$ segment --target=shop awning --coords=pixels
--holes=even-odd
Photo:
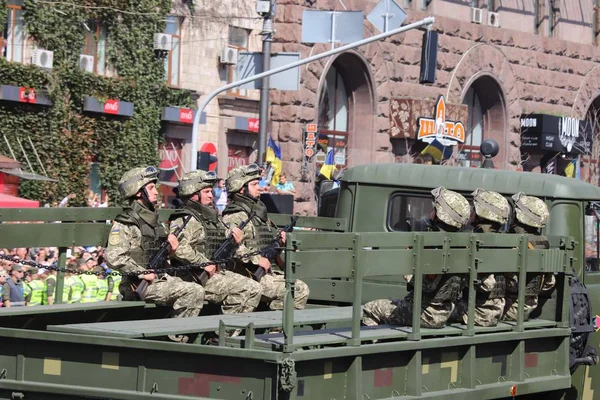
[[[13,169],[4,169],[0,168],[0,173],[4,173],[10,175],[16,176],[22,179],[57,182],[57,180],[46,176],[33,173],[25,171],[19,168]]]
[[[39,208],[39,201],[30,200],[5,194],[0,194],[0,208]]]

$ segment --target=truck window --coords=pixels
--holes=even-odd
[[[326,191],[321,193],[318,204],[318,216],[325,217],[335,217],[336,213],[336,208],[340,190],[339,185],[332,185],[332,188]]]
[[[396,193],[391,196],[388,211],[388,229],[392,231],[401,231],[405,232],[424,231],[427,229],[426,221],[429,217],[432,207],[431,196],[421,196]]]
[[[585,218],[585,253],[586,271],[591,272],[600,272],[599,260],[600,248],[600,203],[593,203],[586,209]]]

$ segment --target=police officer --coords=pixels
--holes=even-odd
[[[461,276],[448,274],[433,274],[423,276],[421,327],[430,328],[443,328],[448,320],[454,308],[464,284]],[[457,232],[467,224],[470,218],[471,209],[467,200],[461,194],[439,187],[432,191],[434,206],[427,224],[429,231]],[[408,283],[409,294],[402,300],[392,300],[384,299],[372,301],[366,304],[363,309],[363,324],[370,326],[385,324],[408,326],[412,324],[414,296],[413,276],[404,276]]]
[[[164,274],[157,274],[153,272],[142,274],[148,268],[148,263],[164,240],[168,240],[171,245],[171,256],[176,250],[179,242],[173,235],[167,235],[166,228],[158,221],[158,213],[155,208],[158,198],[157,184],[159,171],[154,167],[135,168],[125,173],[119,183],[120,194],[128,203],[123,212],[116,217],[112,226],[105,254],[105,258],[111,269],[127,273],[139,273],[137,279],[124,275],[119,288],[124,300],[136,300],[143,296],[144,301],[155,304],[173,306],[173,317],[192,317],[198,315],[203,305],[204,289],[199,285]],[[141,293],[135,291],[143,279],[148,283],[147,289]],[[184,336],[171,337],[171,340],[186,342],[189,338]]]
[[[259,185],[261,171],[258,165],[252,164],[232,169],[229,173],[226,180],[226,186],[230,202],[223,212],[223,220],[229,227],[226,233],[228,235],[231,230],[247,219],[254,211],[255,217],[244,227],[242,243],[237,247],[236,254],[240,258],[235,267],[236,272],[247,276],[249,271],[254,271],[258,268],[262,268],[266,273],[259,282],[262,288],[262,301],[268,304],[271,310],[283,310],[283,300],[285,293],[285,280],[282,271],[272,271],[270,261],[259,254],[247,258],[242,255],[262,249],[271,244],[277,236],[277,230],[275,224],[268,219],[266,207],[259,199],[260,192]],[[301,310],[305,307],[309,294],[309,287],[300,280],[295,280],[294,307]],[[280,240],[284,245],[286,238],[285,231],[280,233]],[[278,256],[276,261],[279,267],[283,266],[282,258]]]
[[[170,231],[173,234],[181,227],[188,216],[192,216],[179,235],[179,244],[172,261],[176,260],[182,264],[196,264],[209,262],[215,251],[226,238],[225,233],[227,227],[223,222],[213,201],[213,186],[218,179],[215,172],[197,170],[186,173],[179,182],[178,191],[178,196],[184,203],[183,208],[171,215]],[[206,300],[212,303],[221,304],[223,314],[251,312],[258,306],[261,298],[261,286],[258,282],[230,271],[222,269],[215,265],[209,265],[203,269],[209,278],[204,287]],[[232,226],[232,232],[235,244],[241,243],[243,235],[241,229]],[[182,276],[183,280],[197,279],[201,276],[199,272],[194,272],[186,277]]]
[[[515,208],[516,220],[511,227],[510,232],[518,234],[528,234],[528,249],[545,249],[549,248],[549,243],[547,238],[541,234],[541,230],[545,225],[549,215],[549,211],[544,201],[539,198],[532,196],[527,196],[522,191],[512,196],[515,204]],[[555,276],[551,273],[542,274],[538,273],[527,273],[527,279],[525,291],[524,320],[528,320],[531,314],[536,308],[538,304],[538,298],[541,292],[549,292],[555,287]],[[504,320],[513,321],[517,321],[518,305],[518,273],[511,273],[507,275],[507,284],[505,313],[503,317]]]
[[[505,303],[506,280],[504,274],[479,274],[478,279],[480,283],[475,286],[476,292],[476,297],[474,315],[474,324],[478,326],[496,326],[504,311]],[[510,206],[507,199],[499,193],[478,188],[472,194],[475,211],[473,224],[475,233],[499,233],[507,222],[510,215]],[[463,297],[458,303],[451,317],[451,321],[468,322],[468,298]]]
[[[42,305],[43,298],[44,284],[38,277],[39,268],[31,268],[28,272],[28,277],[24,286],[24,292],[26,304],[28,306],[33,306]]]

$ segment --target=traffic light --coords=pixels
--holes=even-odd
[[[210,165],[218,161],[217,157],[212,155],[208,152],[199,151],[197,155],[197,169],[200,170],[208,171]]]

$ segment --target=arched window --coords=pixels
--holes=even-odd
[[[321,92],[319,104],[319,146],[325,153],[332,148],[334,149],[335,161],[335,165],[345,165],[347,156],[348,132],[348,110],[349,112],[348,98],[345,85],[341,75],[334,66],[331,66],[326,76],[325,82]]]
[[[467,92],[463,101],[468,107],[468,120],[466,126],[466,134],[465,143],[459,147],[459,162],[461,166],[470,167],[468,166],[479,167],[481,163],[480,146],[483,139],[484,125],[484,113],[479,96],[474,88],[470,87]]]

